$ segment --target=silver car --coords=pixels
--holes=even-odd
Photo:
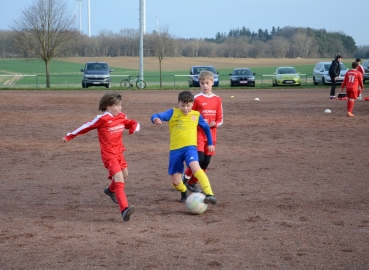
[[[84,73],[82,81],[82,86],[83,88],[87,88],[90,86],[104,86],[107,88],[111,88],[111,83],[110,72],[113,72],[113,70],[109,68],[108,63],[104,62],[87,62],[85,65],[84,69],[80,69],[82,70],[80,71]]]
[[[313,75],[313,79],[314,85],[318,85],[320,83],[324,85],[333,83],[332,82],[329,73],[329,69],[332,63],[333,62],[318,62],[314,68]],[[341,70],[339,78],[337,79],[337,83],[342,83],[346,74],[348,70],[345,65],[341,62],[340,61]]]

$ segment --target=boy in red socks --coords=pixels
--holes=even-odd
[[[355,116],[352,113],[354,107],[354,103],[355,99],[357,99],[359,91],[359,86],[361,91],[364,89],[363,82],[362,74],[357,70],[358,64],[357,62],[353,62],[352,65],[352,69],[347,72],[341,87],[341,91],[343,91],[345,86],[346,86],[346,91],[348,99],[347,102],[347,116],[351,117]]]
[[[216,145],[217,135],[217,128],[223,124],[223,111],[221,98],[212,92],[212,86],[214,82],[214,74],[209,71],[202,71],[199,75],[199,81],[201,89],[201,93],[195,95],[194,105],[193,105],[192,109],[200,112],[201,115],[210,128],[214,146]],[[207,141],[204,131],[200,128],[198,128],[197,143],[197,148],[200,166],[205,172],[210,162],[211,158],[215,153],[215,151],[211,152],[208,150]],[[196,185],[198,180],[192,173],[191,169],[187,167],[182,177],[183,182],[186,184],[188,189],[193,192],[200,192]]]
[[[128,221],[136,208],[133,206],[129,206],[124,189],[125,184],[124,180],[128,175],[127,164],[123,154],[124,149],[122,138],[124,129],[129,129],[129,134],[132,134],[140,130],[140,125],[134,120],[129,120],[126,115],[121,112],[122,108],[121,103],[122,98],[120,94],[115,92],[108,92],[100,99],[99,110],[103,112],[103,114],[97,116],[91,121],[84,124],[66,136],[62,138],[65,143],[80,135],[84,134],[94,129],[97,129],[100,144],[102,160],[109,173],[108,179],[112,180],[110,186],[104,189],[104,193],[110,197],[113,201],[118,204],[122,215],[123,221]]]

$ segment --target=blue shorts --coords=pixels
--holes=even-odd
[[[197,148],[194,146],[188,146],[179,149],[173,150],[170,151],[169,156],[169,160],[168,175],[172,175],[176,173],[182,173],[184,170],[184,166],[183,162],[185,161],[188,168],[190,163],[193,161],[199,161],[198,157]]]

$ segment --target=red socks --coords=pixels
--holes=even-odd
[[[125,183],[123,182],[116,182],[115,185],[115,192],[116,198],[118,202],[118,204],[120,208],[120,213],[128,207],[128,203],[125,192],[124,193],[124,189]],[[113,180],[112,182],[114,182]],[[110,187],[109,188],[110,190]]]
[[[348,98],[347,105],[347,112],[351,112],[350,113],[353,111],[354,105],[354,101],[352,101],[349,99]]]

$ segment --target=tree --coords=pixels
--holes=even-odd
[[[22,16],[18,21],[14,21],[11,29],[13,30],[14,44],[17,49],[22,52],[26,52],[34,57],[40,58],[45,62],[46,72],[46,87],[50,88],[49,64],[52,59],[59,56],[68,51],[79,36],[79,34],[74,23],[73,16],[67,12],[67,5],[65,1],[61,0],[34,0],[32,4],[22,11]]]
[[[154,32],[153,37],[153,48],[154,54],[159,60],[160,85],[161,88],[162,86],[162,61],[164,57],[170,55],[174,56],[175,55],[176,45],[176,39],[169,33],[169,29],[168,25],[163,27],[162,26],[160,32]]]

